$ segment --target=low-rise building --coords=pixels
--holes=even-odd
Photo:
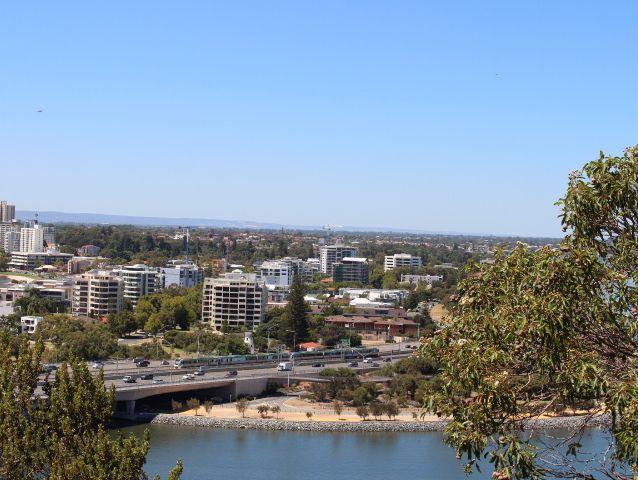
[[[34,334],[38,326],[42,321],[44,317],[38,316],[23,316],[20,318],[21,330],[22,333],[30,334]]]
[[[418,286],[423,284],[426,285],[430,285],[435,282],[443,281],[443,276],[439,275],[422,275],[402,274],[400,282],[405,283],[413,284]]]
[[[395,337],[418,336],[419,324],[412,320],[405,318],[391,318],[372,316],[362,316],[356,315],[352,316],[338,315],[326,317],[325,322],[331,324],[339,325],[354,333],[361,334],[365,339],[372,340],[389,340]]]
[[[369,282],[369,264],[367,258],[353,257],[343,257],[340,261],[333,264],[333,280],[336,282],[357,282],[365,284]]]
[[[88,245],[84,245],[78,249],[78,254],[79,256],[88,257],[98,256],[100,254],[101,248],[98,246],[87,244]]]
[[[44,265],[53,265],[57,263],[64,265],[73,257],[73,255],[54,251],[50,251],[46,252],[11,252],[11,261],[9,262],[9,266],[21,270],[33,270],[37,267]]]
[[[421,257],[415,256],[410,255],[412,254],[401,253],[403,254],[397,254],[385,256],[384,267],[384,271],[390,271],[396,268],[401,268],[408,267],[417,268],[422,266],[422,261]]]

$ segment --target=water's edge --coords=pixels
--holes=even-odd
[[[150,420],[150,424],[176,425],[181,426],[226,429],[239,429],[281,431],[338,432],[439,432],[446,428],[447,420],[433,421],[395,422],[389,421],[341,422],[309,421],[297,421],[270,419],[225,419],[200,416],[191,416],[171,414],[159,414]],[[592,427],[605,427],[609,425],[611,420],[609,415],[597,415],[595,416],[584,416],[543,418],[531,420],[523,423],[523,429],[573,429],[585,426]]]

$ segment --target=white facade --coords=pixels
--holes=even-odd
[[[118,276],[124,281],[124,291],[123,295],[125,299],[129,299],[135,307],[138,301],[143,296],[155,293],[159,287],[159,273],[154,269],[142,264],[129,266],[122,266],[113,270],[113,274]]]
[[[159,275],[159,288],[168,288],[172,286],[187,288],[194,287],[203,281],[204,273],[203,269],[192,262],[172,261],[169,265],[158,269]]]
[[[38,223],[31,228],[22,228],[20,231],[20,247],[19,251],[22,253],[39,253],[44,252],[44,232]]]
[[[31,334],[35,333],[36,328],[43,319],[43,317],[37,316],[23,316],[20,318],[21,328],[21,332],[24,333]]]
[[[358,257],[358,248],[356,247],[341,245],[334,245],[322,246],[320,249],[321,272],[328,275],[333,275],[333,265],[341,260],[345,257]]]
[[[385,256],[384,271],[388,271],[392,270],[396,268],[409,267],[415,267],[417,268],[422,266],[422,261],[421,257],[413,256],[409,254],[393,254],[395,255]]]
[[[246,326],[250,331],[263,322],[267,298],[268,290],[263,282],[258,281],[255,274],[237,273],[229,273],[220,277],[204,279],[204,284],[202,312],[202,321],[210,323],[215,329],[220,330],[225,324],[231,327]]]
[[[421,275],[401,274],[401,283],[408,283],[417,285],[423,284],[430,285],[435,282],[442,281],[444,276],[438,275]]]
[[[5,252],[8,253],[15,252],[20,250],[20,237],[21,239],[20,231],[7,231],[3,237],[4,240],[2,246]]]
[[[367,298],[368,300],[373,302],[378,301],[384,301],[397,302],[401,301],[409,295],[410,291],[402,289],[366,289],[344,288],[339,288],[339,295],[342,296],[348,295],[351,299],[362,298]]]
[[[261,264],[255,266],[255,270],[257,281],[263,281],[269,290],[278,287],[288,287],[292,284],[294,276],[292,263],[284,261],[266,261]]]

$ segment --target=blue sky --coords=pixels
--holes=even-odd
[[[555,202],[564,192],[568,173],[604,151],[615,154],[638,141],[638,47],[635,34],[638,2],[317,1],[168,2],[156,1],[0,2],[0,197],[27,209],[174,217],[201,217],[301,224],[375,226],[443,231],[560,236]]]

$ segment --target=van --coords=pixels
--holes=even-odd
[[[287,371],[292,370],[292,362],[280,362],[277,366],[277,371]]]

